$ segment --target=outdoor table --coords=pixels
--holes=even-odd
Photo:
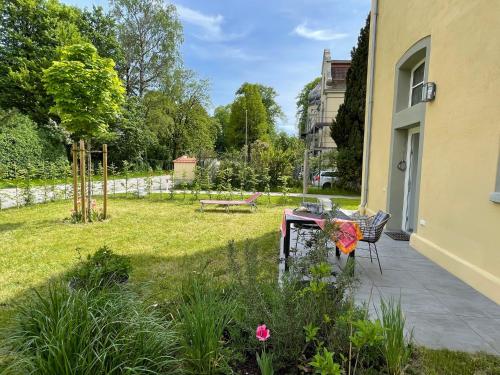
[[[291,226],[293,224],[304,224],[316,227],[322,230],[325,226],[328,219],[325,218],[320,215],[308,213],[297,213],[290,209],[285,209],[283,215],[281,227],[281,241],[280,246],[282,246],[283,252],[285,259],[285,270],[288,270],[288,259],[290,254]],[[337,223],[341,226],[340,232],[342,233],[342,226],[344,225],[355,232],[355,237],[351,237],[350,243],[348,247],[343,246],[343,244],[336,241],[336,256],[340,258],[340,250],[351,257],[355,257],[356,242],[362,238],[361,232],[357,223],[353,221],[346,215],[339,211],[337,217],[330,220]]]

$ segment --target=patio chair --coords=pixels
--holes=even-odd
[[[262,194],[261,192],[257,192],[248,198],[244,200],[200,200],[201,207],[201,211],[203,211],[205,205],[212,205],[225,206],[227,212],[230,206],[249,206],[253,209],[257,209],[256,201]]]
[[[373,262],[372,251],[372,246],[373,246],[377,259],[379,268],[382,275],[382,270],[377,247],[376,243],[378,242],[385,226],[389,220],[391,215],[381,210],[374,215],[369,217],[359,217],[353,216],[352,219],[356,221],[360,227],[363,237],[360,241],[368,243],[368,248],[371,262]]]

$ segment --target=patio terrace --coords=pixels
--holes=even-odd
[[[500,306],[475,290],[409,246],[408,242],[393,240],[384,234],[377,244],[383,272],[381,276],[375,257],[372,264],[368,256],[367,244],[360,242],[356,251],[355,273],[361,283],[355,294],[355,301],[360,304],[371,299],[369,310],[374,317],[380,309],[380,299],[401,298],[401,305],[406,317],[408,330],[412,329],[415,342],[431,348],[443,348],[471,352],[481,351],[500,356]],[[338,261],[332,249],[329,261],[336,267],[344,267],[347,257],[344,253]],[[280,275],[284,272],[284,262],[279,265]],[[280,253],[280,260],[285,256]],[[294,241],[294,233],[290,241]]]

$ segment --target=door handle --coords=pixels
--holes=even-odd
[[[407,164],[405,160],[401,160],[397,165],[397,168],[401,171],[406,171],[407,165]]]

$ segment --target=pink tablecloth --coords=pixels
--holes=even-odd
[[[334,219],[331,221],[337,225],[338,229],[332,236],[332,239],[340,250],[346,254],[348,254],[354,250],[355,250],[358,241],[363,238],[359,225],[355,221],[351,221],[339,219]],[[281,232],[284,237],[286,234],[286,220],[287,216],[292,219],[301,220],[301,219],[315,222],[321,229],[325,228],[327,221],[326,219],[317,218],[304,215],[297,214],[291,209],[286,209],[285,208],[281,225]]]

